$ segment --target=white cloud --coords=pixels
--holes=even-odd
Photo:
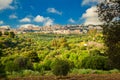
[[[87,12],[82,15],[82,19],[86,19],[85,20],[84,24],[87,25],[91,24],[98,25],[103,23],[99,21],[98,15],[95,11],[98,9],[94,6],[90,8],[85,11]]]
[[[26,17],[22,19],[21,18],[20,22],[31,22],[31,19],[27,17]]]
[[[38,15],[34,18],[35,23],[36,22],[39,22],[44,24],[44,26],[54,25],[52,24],[54,23],[53,19],[49,18],[51,17],[46,17]]]
[[[14,19],[18,18],[15,14],[11,14],[9,17],[10,19]]]
[[[0,24],[4,24],[4,22],[2,21],[0,21]]]
[[[45,17],[40,15],[38,15],[35,17],[34,17],[30,15],[28,16],[27,16],[24,18],[18,21],[21,22],[29,22],[33,21],[37,23],[43,24],[45,26],[49,26],[54,24],[54,20],[49,17]]]
[[[7,8],[12,9],[14,9],[13,5],[12,7],[11,4],[13,1],[14,0],[0,0],[0,10],[7,9]]]
[[[48,26],[53,25],[53,21],[54,22],[51,18],[47,17],[44,23],[44,26]]]
[[[37,15],[34,19],[35,22],[44,22],[45,20],[45,18],[43,16]]]
[[[49,8],[48,7],[47,12],[56,14],[61,15],[62,15],[62,12],[59,11],[54,8]]]
[[[82,5],[91,5],[96,4],[105,0],[83,0]]]
[[[68,20],[70,23],[75,23],[75,20],[71,18]]]

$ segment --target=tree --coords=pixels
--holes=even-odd
[[[51,67],[53,74],[55,74],[56,76],[60,75],[60,76],[64,75],[62,76],[66,76],[70,70],[70,66],[68,61],[60,59],[56,59],[51,65],[53,66]]]
[[[97,56],[99,55],[95,56],[90,56],[86,57],[82,60],[81,67],[81,68],[92,69],[104,70],[108,70],[113,68],[109,65],[108,58],[103,56]]]
[[[98,11],[98,15],[101,21],[104,21],[105,23],[110,25],[111,22],[120,22],[120,0],[106,0],[104,1],[99,4],[98,5],[97,7],[98,9],[97,13]]]
[[[9,36],[10,38],[14,38],[15,37],[15,33],[13,32],[9,32]]]
[[[3,64],[1,64],[1,58],[3,55],[3,53],[1,49],[0,50],[0,77],[5,77],[6,73],[5,75],[5,72]]]
[[[2,36],[2,32],[0,30],[0,36]]]
[[[5,35],[9,35],[9,32],[5,31],[4,34]]]
[[[11,73],[12,75],[12,72],[17,70],[17,66],[16,68],[17,64],[16,66],[12,60],[8,61],[7,61],[5,65],[5,70]]]
[[[32,51],[28,53],[28,57],[30,58],[32,62],[39,62],[39,58],[37,52],[33,51]]]
[[[33,65],[29,58],[20,56],[21,57],[19,57],[14,60],[14,65],[16,65],[12,67],[14,67],[16,71],[19,70],[17,71],[27,69],[33,69]]]
[[[119,36],[120,32],[120,0],[106,0],[103,2],[99,3],[97,7],[98,8],[98,12],[97,10],[100,20],[104,22],[103,29],[104,41],[107,48],[106,53],[107,53],[111,63],[114,67],[120,69],[120,34]]]

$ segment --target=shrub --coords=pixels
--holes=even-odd
[[[53,74],[57,75],[55,76],[61,75],[59,76],[63,75],[61,76],[66,76],[70,70],[70,67],[68,61],[60,59],[54,59],[56,60],[52,63],[52,67],[51,67]]]
[[[9,35],[9,32],[5,31],[7,32],[4,32],[4,35]]]
[[[73,74],[90,74],[92,71],[92,69],[78,69],[74,68],[71,72]]]
[[[7,61],[5,64],[5,70],[12,73],[14,71],[19,71],[27,69],[32,69],[33,67],[31,62],[28,58],[24,57],[18,57],[12,60]]]
[[[14,60],[14,64],[16,65],[17,70],[32,69],[33,67],[33,66],[29,58],[25,57],[19,57]]]
[[[73,69],[75,66],[74,62],[69,60],[69,63],[68,61],[70,69]]]
[[[5,66],[5,70],[11,73],[14,71],[16,71],[18,66],[14,64],[14,62],[10,60],[11,61],[6,62]]]
[[[0,78],[3,77],[7,76],[6,75],[4,68],[5,67],[1,64],[1,60],[0,63]]]
[[[37,71],[27,70],[23,70],[22,72],[23,76],[27,77],[34,76],[39,76],[41,74]]]
[[[46,59],[45,58],[44,63],[43,65],[45,70],[51,70],[51,67],[50,67],[52,60],[48,59]]]
[[[111,73],[119,73],[120,71],[118,69],[114,69],[109,71]]]
[[[27,57],[29,57],[30,58],[32,62],[39,62],[39,58],[37,53],[33,51],[31,52],[29,52]]]
[[[0,50],[0,77],[5,77],[6,76],[3,64],[2,63],[1,56],[2,58],[3,53],[1,49]]]
[[[13,32],[9,32],[9,36],[10,38],[14,38],[15,37],[15,33]]]
[[[3,55],[2,49],[0,49],[0,58],[1,60],[1,56]]]
[[[85,46],[81,46],[80,49],[83,50],[87,50],[87,47]]]
[[[2,32],[0,30],[0,36],[2,36]]]
[[[83,68],[87,68],[88,70],[88,68],[93,69],[103,70],[107,70],[111,69],[110,65],[109,64],[108,58],[103,56],[91,56],[84,58],[81,63],[81,67]]]
[[[98,54],[98,56],[102,55],[100,56],[104,55],[98,50],[94,49],[95,50],[90,50],[89,54],[90,52],[90,56],[97,56]]]
[[[45,72],[44,71],[44,65],[41,63],[42,64],[38,63],[34,63],[34,67],[33,65],[35,71],[37,71],[41,73]]]

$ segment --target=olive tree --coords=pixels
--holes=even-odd
[[[68,61],[60,59],[55,59],[55,61],[51,64],[51,68],[54,75],[55,74],[57,76],[66,76],[70,70],[70,66]]]
[[[104,1],[100,3],[97,5],[97,9],[98,15],[100,20],[104,22],[103,29],[104,40],[106,47],[107,47],[106,52],[108,55],[109,59],[111,63],[111,65],[112,65],[116,68],[120,69],[120,34],[119,36],[120,32],[120,0],[104,0]]]

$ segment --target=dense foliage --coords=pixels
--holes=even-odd
[[[4,67],[2,63],[1,65],[1,61],[0,62],[0,77],[5,77],[6,74],[5,73]],[[3,55],[1,49],[0,50],[0,59],[1,59],[2,55]]]
[[[103,32],[104,42],[106,46],[107,47],[106,52],[107,53],[110,60],[111,64],[112,65],[116,68],[120,69],[120,34],[119,36],[120,32],[120,0],[109,0],[109,2],[106,0],[105,1],[99,4],[98,7],[98,13],[100,20],[104,22],[105,24],[103,26]]]
[[[102,1],[102,2],[98,4],[98,13],[100,20],[105,22],[106,24],[110,24],[112,22],[119,22],[120,20],[119,21],[120,15],[120,0],[106,0]]]
[[[0,37],[0,48],[3,53],[0,60],[4,70],[7,76],[11,75],[15,76],[20,75],[18,76],[36,75],[40,75],[51,74],[52,71],[55,75],[66,75],[71,72],[75,69],[81,69],[81,67],[82,62],[85,62],[85,64],[88,64],[84,61],[87,57],[92,56],[97,56],[97,58],[95,57],[89,58],[91,59],[90,61],[95,60],[93,61],[97,60],[100,61],[100,64],[105,61],[107,60],[106,56],[104,52],[105,48],[103,44],[103,38],[102,33],[93,30],[95,36],[92,35],[92,33],[90,34],[72,35],[74,34],[69,35],[53,34],[49,34],[31,33],[21,34],[17,34],[13,37],[11,37],[8,35],[4,35]],[[103,68],[103,67],[98,68],[99,65],[98,64],[96,68],[89,67],[89,68],[94,69],[108,70],[106,69],[110,67],[107,67]],[[53,63],[55,63],[54,66],[53,65],[52,67]],[[87,67],[82,67],[82,68],[86,68]],[[107,64],[107,63],[108,62],[104,63]],[[57,58],[58,60],[55,59]]]
[[[68,61],[67,60],[55,59],[55,60],[52,64],[51,63],[52,67],[53,74],[58,75],[56,76],[61,75],[66,76],[70,70],[70,66]]]
[[[107,53],[110,60],[111,64],[112,65],[117,68],[120,69],[120,34],[119,36],[120,32],[120,25],[114,25],[114,27],[112,26],[111,25],[108,29],[107,27],[107,31],[105,27],[104,32],[104,40],[107,47],[106,52]]]
[[[90,56],[85,58],[82,60],[81,66],[82,68],[91,69],[105,70],[107,70],[111,69],[111,68],[110,64],[109,66],[108,58],[103,56]]]

